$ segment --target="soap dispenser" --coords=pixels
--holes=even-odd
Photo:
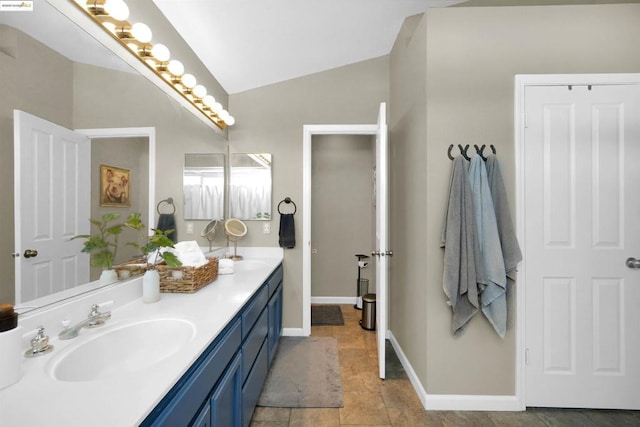
[[[3,389],[17,382],[22,377],[22,370],[21,366],[22,362],[21,335],[21,327],[18,327],[18,315],[11,304],[0,304],[0,389]]]

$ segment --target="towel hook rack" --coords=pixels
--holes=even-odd
[[[483,144],[480,148],[477,144],[474,144],[474,149],[475,147],[476,152],[482,159],[482,160],[486,161],[487,159],[483,154],[483,152],[486,147],[487,146]]]
[[[278,213],[282,215],[283,214],[280,209],[282,203],[291,204],[293,204],[294,210],[293,214],[295,214],[297,211],[297,207],[290,197],[284,197],[286,198],[279,202],[278,207]]]
[[[170,205],[173,209],[174,210],[170,213],[171,215],[175,214],[176,208],[174,203],[173,198],[169,197],[169,198],[161,200],[157,205],[157,209],[156,209],[158,214],[161,214],[160,210],[160,206],[164,203],[166,203]]]

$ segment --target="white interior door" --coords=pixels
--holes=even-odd
[[[528,406],[640,409],[640,334],[637,329],[640,319],[640,270],[627,268],[625,261],[630,257],[640,257],[640,166],[640,85],[598,85],[591,88],[584,86],[529,86],[525,89],[526,121],[524,136],[525,187],[525,209],[526,357],[525,400]]]
[[[376,249],[375,254],[377,254],[376,261],[376,319],[379,371],[379,378],[385,378],[385,345],[387,326],[387,302],[388,268],[389,258],[392,254],[388,246],[388,202],[389,198],[388,191],[388,134],[386,118],[386,103],[380,103],[376,141]]]
[[[81,253],[82,240],[68,240],[75,235],[89,233],[90,202],[90,143],[87,137],[24,112],[14,109],[14,166],[15,254],[16,303],[28,301],[89,282],[89,256]],[[21,286],[26,282],[30,286]]]

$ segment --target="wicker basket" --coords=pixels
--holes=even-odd
[[[147,265],[145,258],[136,259],[120,264],[113,266],[113,268],[116,272],[120,280],[124,280],[145,273]]]
[[[217,279],[218,273],[218,258],[210,258],[206,264],[200,267],[188,267],[184,266],[178,267],[171,267],[161,264],[156,266],[160,277],[160,291],[166,293],[193,293]]]

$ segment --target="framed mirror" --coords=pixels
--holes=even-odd
[[[229,195],[229,217],[244,220],[272,220],[272,155],[267,153],[231,153],[230,158]]]
[[[225,168],[225,155],[220,153],[186,153],[183,174],[183,188],[184,220],[219,220],[224,218]]]

